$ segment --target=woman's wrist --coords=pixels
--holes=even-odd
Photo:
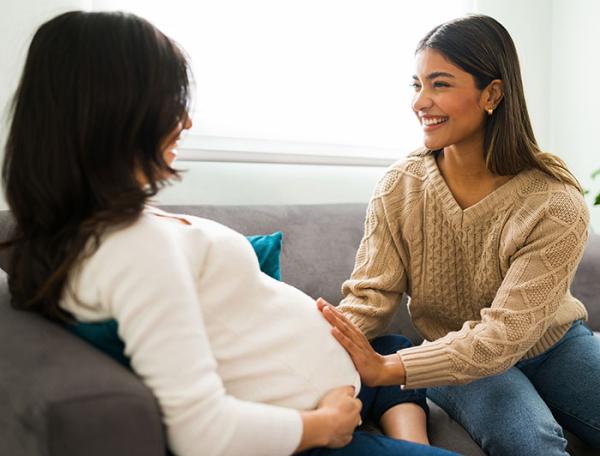
[[[301,441],[295,452],[298,452],[317,447],[324,447],[328,445],[331,437],[331,416],[323,409],[319,409],[310,411],[300,412],[301,420],[302,418],[303,429]]]
[[[406,382],[406,373],[404,365],[400,356],[397,352],[392,354],[383,356],[383,364],[381,370],[379,385],[383,386],[398,385],[404,385]]]

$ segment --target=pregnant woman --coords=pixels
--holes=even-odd
[[[360,420],[359,376],[344,348],[334,339],[311,298],[296,289],[262,274],[251,246],[243,236],[211,220],[166,213],[146,204],[177,171],[172,166],[180,133],[192,126],[187,113],[189,86],[187,61],[175,43],[143,19],[128,14],[69,12],[42,24],[33,39],[15,98],[3,170],[6,198],[16,221],[9,270],[9,285],[15,307],[40,313],[65,324],[115,321],[133,369],[158,398],[171,450],[178,455],[285,455],[306,450],[315,455],[450,455],[446,451],[404,440],[353,432]],[[376,420],[390,437],[426,442],[426,435],[402,426],[404,419],[427,409],[423,391],[404,392],[397,388],[362,389],[363,417]],[[408,345],[402,337],[386,337],[373,343],[385,355]]]

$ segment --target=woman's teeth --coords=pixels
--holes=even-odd
[[[436,125],[444,122],[449,118],[445,117],[436,117],[434,118],[422,118],[422,121],[423,125],[427,126]]]

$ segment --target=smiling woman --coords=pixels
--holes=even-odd
[[[516,49],[506,29],[490,16],[474,15],[450,21],[432,29],[417,45],[413,109],[422,127],[424,146],[390,167],[375,190],[368,211],[352,277],[343,284],[344,297],[337,312],[322,306],[324,316],[335,326],[334,334],[350,353],[364,381],[372,385],[401,384],[407,389],[429,387],[427,394],[465,428],[488,454],[566,455],[562,426],[595,448],[600,447],[600,433],[595,423],[600,404],[600,342],[583,323],[588,314],[583,304],[568,291],[588,236],[589,215],[578,182],[558,157],[542,151],[535,140],[525,102]],[[375,353],[366,341],[379,335],[394,313],[404,292],[410,296],[411,321],[427,342],[386,356]]]
[[[417,75],[413,75],[415,92],[412,107],[422,126],[424,146],[431,150],[439,150],[448,145],[447,150],[481,147],[485,141],[485,131],[482,127],[492,115],[504,96],[503,81],[496,78],[482,88],[473,76],[451,61],[440,52],[432,48],[425,48],[416,55]],[[511,175],[505,176],[492,174],[477,185],[466,188],[450,174],[445,176],[448,184],[453,190],[453,196],[462,208],[472,206],[494,190],[510,180]],[[446,154],[442,154],[438,160],[443,173]]]

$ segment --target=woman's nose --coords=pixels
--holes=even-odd
[[[416,112],[418,112],[431,107],[433,103],[426,89],[422,88],[416,92],[413,98],[412,105],[412,109]]]

